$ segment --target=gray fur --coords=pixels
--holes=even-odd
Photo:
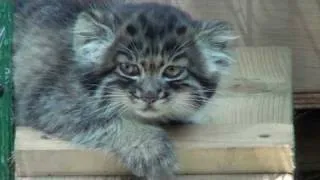
[[[106,0],[93,2],[78,0],[67,1],[61,0],[50,1],[42,0],[18,1],[15,36],[14,75],[16,106],[15,118],[17,125],[29,126],[85,147],[115,152],[123,164],[132,171],[135,176],[151,179],[167,179],[175,174],[178,167],[172,144],[164,130],[157,124],[175,122],[188,123],[201,107],[213,96],[221,74],[226,70],[231,61],[226,45],[233,37],[229,25],[223,21],[204,22],[193,20],[190,16],[179,10],[170,6],[149,3],[141,4],[132,4],[112,3]]]

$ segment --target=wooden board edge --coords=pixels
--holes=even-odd
[[[315,109],[320,108],[320,92],[295,92],[293,96],[294,108],[299,109]]]
[[[258,147],[214,149],[177,150],[178,157],[181,169],[178,174],[192,174],[196,175],[228,173],[290,173],[294,172],[293,154],[291,146],[287,145],[282,146],[268,147]],[[104,153],[66,150],[64,151],[17,151],[15,156],[16,160],[16,171],[18,176],[38,176],[57,175],[61,176],[80,175],[125,175],[129,172],[118,162],[116,157],[108,153],[107,157]],[[43,163],[47,161],[47,165]]]

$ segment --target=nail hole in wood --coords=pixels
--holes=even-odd
[[[258,136],[261,138],[269,138],[271,136],[268,134],[262,134]]]

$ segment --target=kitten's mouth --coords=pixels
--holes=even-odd
[[[156,112],[157,111],[152,104],[148,104],[141,110],[144,112]]]
[[[138,115],[143,118],[149,119],[152,118],[150,119],[158,118],[162,115],[158,114],[160,113],[159,110],[158,110],[154,107],[151,105],[146,105],[145,107],[140,109],[136,111],[137,115]]]

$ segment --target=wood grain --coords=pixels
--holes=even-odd
[[[294,84],[296,92],[318,92],[320,88],[320,83],[318,79],[320,75],[320,60],[319,62],[320,54],[320,37],[319,33],[320,27],[320,4],[318,0],[302,1],[304,0],[295,0],[290,5],[292,10],[291,23],[293,33],[294,37],[293,50],[295,58],[294,59],[293,69],[296,72],[294,76]]]
[[[309,93],[311,92],[307,92],[303,93],[297,93],[295,94],[294,103],[294,107],[298,109],[319,109],[320,107],[320,92],[315,92]]]
[[[207,120],[214,124],[228,124],[257,123],[291,123],[292,119],[292,104],[291,63],[291,50],[285,47],[242,47],[236,49],[235,57],[237,60],[228,76],[223,77],[220,88],[217,92],[217,95],[205,109],[203,113]]]

